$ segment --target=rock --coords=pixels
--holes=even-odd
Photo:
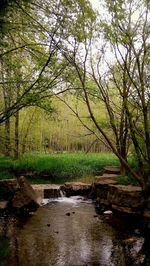
[[[104,180],[104,178],[107,179],[116,180],[117,182],[118,177],[122,176],[118,174],[109,174],[105,173],[101,176]]]
[[[150,209],[148,210],[149,209],[145,209],[143,215],[145,217],[150,218]]]
[[[44,199],[44,190],[42,186],[44,185],[32,185],[32,187],[34,190],[36,194],[37,198],[39,204],[42,204],[42,200]]]
[[[129,213],[136,213],[140,215],[143,202],[142,199],[142,191],[140,187],[130,186],[132,185],[127,186],[119,185],[110,185],[107,197],[109,203],[111,203],[113,208],[119,211],[121,211]]]
[[[118,185],[115,180],[107,179],[101,178],[103,179],[98,178],[100,179],[96,179],[93,185],[94,189],[96,193],[97,200],[97,204],[100,206],[104,206],[104,205],[108,208],[116,210],[120,212],[127,213],[140,214],[142,213],[143,203],[142,190],[140,187],[134,186],[128,185],[130,186]],[[145,210],[145,215],[149,215],[148,211]]]
[[[37,197],[35,192],[31,186],[24,177],[19,177],[21,178],[18,178],[19,189],[16,191],[11,201],[10,206],[10,207],[18,212],[28,212],[35,211],[39,206],[39,205],[37,201]]]
[[[31,213],[37,209],[39,205],[37,201],[37,197],[34,190],[24,177],[21,177],[17,179],[1,180],[0,181],[0,201],[1,199],[0,208],[1,210],[5,209],[9,209],[9,211],[17,211],[18,213],[23,211],[24,212],[28,212],[28,214]]]
[[[35,214],[35,212],[30,211],[27,213],[31,216],[34,216]]]
[[[33,189],[34,189],[36,194],[38,198],[39,203],[43,198],[57,198],[61,196],[60,187],[60,186],[52,184],[43,184],[39,185],[32,185]]]
[[[69,211],[67,214],[66,212],[66,216],[70,216],[70,215]]]
[[[83,196],[88,196],[90,193],[92,188],[91,184],[87,184],[79,182],[75,182],[71,183],[67,182],[69,183],[66,183],[59,188],[64,192],[67,197],[80,195]]]
[[[11,200],[15,192],[19,189],[19,185],[17,181],[17,179],[7,179],[5,180],[0,180],[0,199],[5,200],[3,201],[7,200],[5,201]]]
[[[113,212],[110,210],[106,210],[108,211],[104,211],[103,214],[106,215],[111,215]]]
[[[101,176],[95,176],[94,182],[99,182],[109,180],[111,184],[112,183],[117,183],[117,181],[118,175],[111,174],[107,175],[109,174],[105,174]]]
[[[140,235],[140,230],[138,228],[134,230],[135,234]]]
[[[120,167],[114,166],[107,166],[109,167],[105,167],[102,172],[102,174],[120,174]]]
[[[125,255],[127,265],[143,265],[143,264],[145,260],[145,255],[142,253],[141,253],[144,242],[144,238],[142,237],[136,237],[134,236],[130,238],[124,240],[123,243],[125,253],[126,257]]]
[[[8,201],[0,201],[0,211],[3,210],[7,209],[8,203]]]
[[[126,207],[113,204],[112,205],[112,209],[117,211],[120,212],[128,214],[140,214],[140,211],[135,211],[130,207]]]
[[[100,177],[98,180],[97,178],[95,182],[94,180],[93,187],[93,189],[95,192],[97,200],[97,204],[99,205],[103,205],[108,206],[107,209],[109,206],[110,204],[108,200],[108,193],[110,189],[110,185],[112,184],[116,184],[116,181],[107,179],[102,179],[101,181]]]

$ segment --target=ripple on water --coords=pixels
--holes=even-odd
[[[43,200],[43,206],[40,207],[34,215],[28,218],[19,220],[17,226],[13,221],[5,224],[5,236],[9,242],[9,255],[7,254],[7,265],[10,266],[85,266],[126,266],[125,261],[124,252],[122,244],[121,234],[116,231],[112,226],[108,224],[102,216],[96,215],[94,204],[90,201],[77,195],[76,197],[51,199],[47,199]]]

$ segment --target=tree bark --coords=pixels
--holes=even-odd
[[[7,119],[5,122],[5,156],[10,156],[11,152],[10,141],[10,119]]]
[[[17,112],[15,116],[15,140],[14,155],[14,156],[16,160],[19,156],[19,112]]]

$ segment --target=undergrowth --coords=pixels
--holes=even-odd
[[[69,181],[82,181],[87,183],[92,181],[93,177],[100,174],[103,168],[107,166],[119,166],[119,161],[115,155],[111,153],[87,153],[89,154],[81,153],[68,153],[66,154],[28,154],[16,160],[9,158],[4,157],[0,157],[0,179],[7,179],[12,178],[16,176],[24,175],[28,178],[31,183],[35,183],[39,184],[46,183],[56,183],[60,184]],[[132,184],[137,185],[136,181],[132,177],[128,176],[122,176],[118,178],[118,184],[127,185]],[[133,158],[129,159],[131,167],[136,170],[136,163]]]
[[[131,176],[120,176],[119,178],[118,176],[117,182],[118,184],[123,185],[132,185],[137,186],[138,184],[138,182]]]
[[[101,171],[105,166],[114,165],[119,165],[119,162],[115,155],[111,153],[91,153],[87,154],[83,153],[70,153],[66,154],[34,154],[26,155],[22,157],[15,161],[9,159],[5,160],[4,158],[0,157],[0,171],[9,171],[11,176],[13,172],[16,175],[22,175],[27,174],[28,178],[33,182],[38,183],[50,182],[60,183],[72,180],[76,180],[82,177],[89,177],[99,175]]]

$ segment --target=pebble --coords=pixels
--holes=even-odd
[[[110,210],[106,210],[108,211],[104,211],[103,214],[106,215],[111,215],[112,213],[112,211]]]
[[[70,215],[69,211],[68,213],[66,213],[67,216],[71,216]]]

